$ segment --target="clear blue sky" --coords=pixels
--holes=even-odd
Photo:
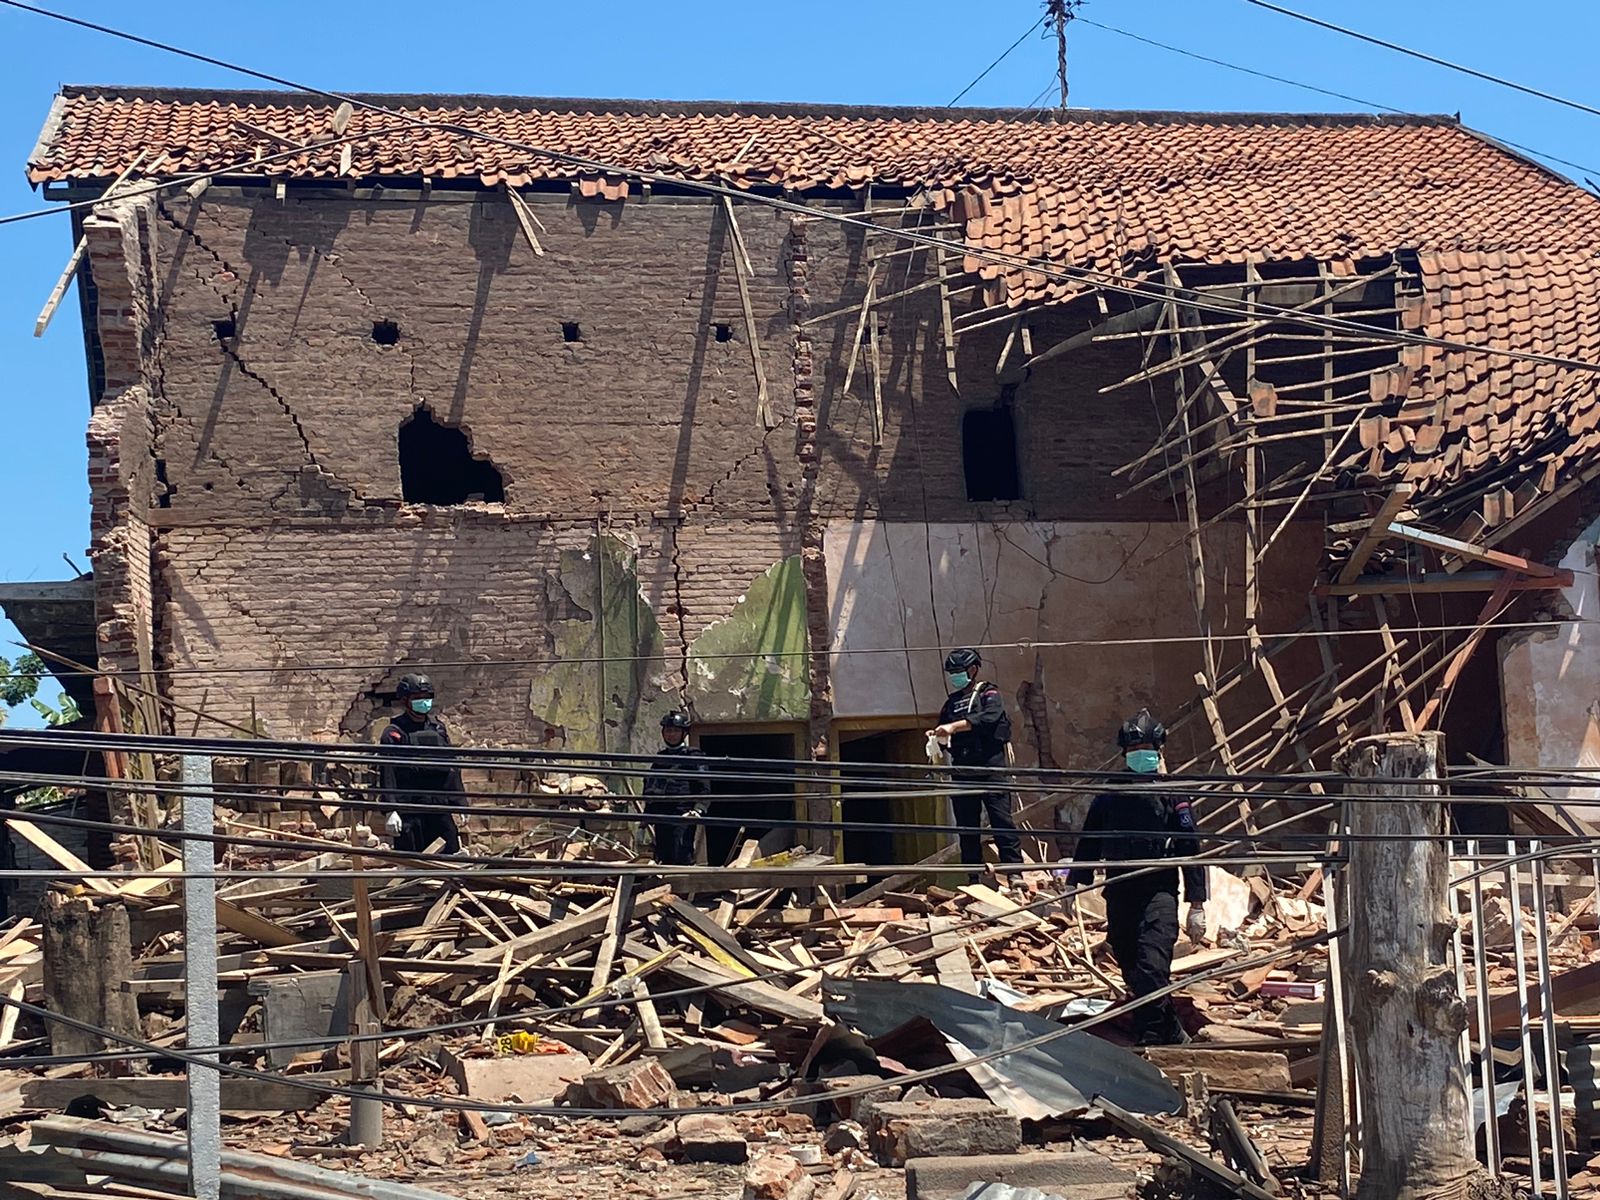
[[[1038,0],[929,0],[897,4],[840,0],[712,6],[670,0],[447,6],[396,0],[380,7],[290,0],[238,5],[176,0],[153,6],[58,0],[62,11],[323,87],[347,90],[944,105],[1040,15]],[[43,340],[32,338],[33,324],[71,249],[66,216],[0,227],[0,363],[4,363],[4,488],[0,521],[0,580],[25,581],[67,577],[63,552],[87,567],[88,513],[84,437],[89,405],[75,295],[69,296]],[[1292,21],[1237,0],[1090,0],[1081,16],[1186,49],[1406,110],[1460,114],[1472,126],[1600,171],[1600,120]],[[1514,10],[1487,0],[1288,0],[1288,6],[1600,108],[1593,70],[1600,6],[1591,0],[1535,0]],[[64,82],[229,88],[258,86],[247,78],[0,7],[0,44],[11,47],[0,83],[0,214],[44,207],[22,171],[55,90]],[[1356,106],[1202,63],[1079,23],[1070,35],[1071,98],[1075,107],[1214,110],[1347,111]],[[1034,35],[965,97],[963,104],[1023,107],[1053,86],[1055,42]],[[0,640],[18,636],[0,620]]]

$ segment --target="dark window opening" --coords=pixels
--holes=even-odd
[[[232,318],[213,321],[214,336],[219,343],[228,341],[236,337],[236,323]]]
[[[377,345],[390,346],[398,343],[400,335],[398,326],[395,322],[387,320],[375,321],[372,327],[372,339]]]
[[[794,844],[794,830],[768,823],[793,821],[796,814],[794,797],[779,795],[786,790],[776,778],[760,785],[759,790],[767,794],[763,799],[750,799],[752,784],[730,776],[748,772],[751,764],[717,763],[718,758],[756,758],[774,760],[793,760],[798,757],[799,745],[796,735],[774,731],[770,733],[710,733],[699,736],[699,746],[711,759],[711,810],[719,817],[737,817],[742,824],[707,826],[705,830],[706,863],[711,866],[723,866],[735,856],[745,839],[761,839],[764,852],[771,852]],[[788,773],[779,761],[773,761],[764,771],[774,776]]]
[[[575,343],[582,341],[582,332],[578,322],[563,322],[561,327],[564,343]]]
[[[733,337],[733,330],[731,324],[725,323],[717,323],[713,325],[713,332],[716,343],[725,343],[731,341]]]
[[[471,501],[503,502],[504,484],[499,471],[488,459],[473,456],[468,436],[460,429],[438,423],[426,407],[419,407],[400,427],[398,441],[403,501],[410,503],[456,505]]]
[[[966,489],[969,502],[1009,501],[1021,498],[1018,455],[1014,417],[1010,407],[998,407],[993,409],[975,409],[964,414],[962,425],[962,450]]]
[[[171,488],[168,482],[167,473],[167,465],[164,459],[157,458],[154,464],[155,479],[159,487],[157,495],[157,503],[159,508],[169,508],[171,499]]]

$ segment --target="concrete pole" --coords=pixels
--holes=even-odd
[[[187,837],[183,842],[184,889],[186,1045],[190,1048],[220,1045],[217,968],[217,934],[213,842]],[[219,1200],[221,1183],[220,1072],[191,1063],[188,1068],[188,1156],[190,1191],[195,1200]],[[212,760],[204,756],[183,756],[182,832],[210,836],[214,832]]]
[[[1344,911],[1348,930],[1345,962],[1359,1095],[1363,1098],[1359,1200],[1463,1200],[1487,1183],[1466,1133],[1469,1096],[1458,1043],[1468,1014],[1447,954],[1455,926],[1450,899],[1448,824],[1444,805],[1422,797],[1439,795],[1438,779],[1442,734],[1383,734],[1358,740],[1339,755],[1335,766],[1354,780],[1346,785],[1351,815]],[[1362,783],[1362,778],[1407,780],[1401,783]]]

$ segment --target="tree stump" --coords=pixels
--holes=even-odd
[[[1427,732],[1362,738],[1337,756],[1336,768],[1353,777],[1417,780],[1402,784],[1349,783],[1352,840],[1348,843],[1346,973],[1357,1077],[1363,1106],[1359,1200],[1435,1200],[1482,1195],[1486,1179],[1467,1132],[1469,1093],[1459,1057],[1459,1037],[1467,1025],[1467,1010],[1446,952],[1455,927],[1449,903],[1449,843],[1445,805],[1409,797],[1439,794],[1437,779],[1442,735]],[[1364,835],[1390,835],[1441,840],[1362,840]]]
[[[120,902],[74,897],[53,891],[45,895],[41,912],[43,939],[45,1007],[51,1011],[123,1036],[140,1037],[136,1000],[127,983],[132,978],[132,959],[127,908]],[[47,1022],[52,1054],[67,1055],[95,1054],[125,1048],[120,1041],[54,1021]]]

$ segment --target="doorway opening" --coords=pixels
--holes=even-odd
[[[924,722],[908,728],[841,730],[836,733],[845,797],[840,808],[847,827],[842,838],[845,862],[911,865],[939,851],[951,839],[933,829],[926,832],[871,827],[875,826],[948,824],[948,803],[944,796],[905,796],[910,781],[918,777],[914,771],[873,769],[889,764],[926,765]],[[868,882],[853,889],[860,890],[887,877],[883,872],[869,873]]]
[[[782,730],[759,732],[700,732],[697,743],[711,761],[711,802],[708,815],[740,819],[743,825],[723,824],[705,826],[706,863],[711,866],[722,866],[732,859],[745,839],[759,839],[764,855],[807,840],[807,831],[774,824],[796,819],[799,780],[792,764],[799,756],[802,740],[797,732]],[[768,759],[780,761],[763,764],[718,761],[732,759]],[[752,774],[776,776],[768,779],[741,779],[736,776]]]

